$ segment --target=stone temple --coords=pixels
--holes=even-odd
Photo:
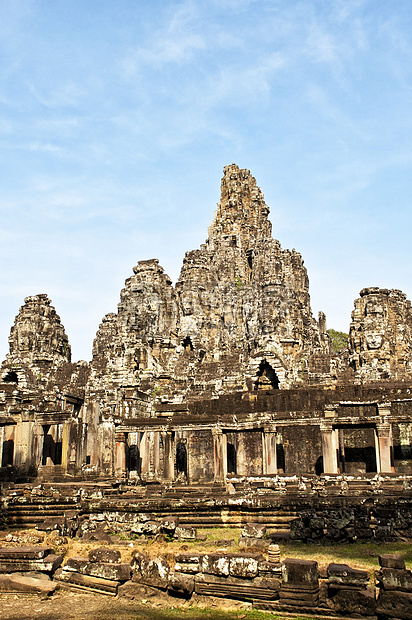
[[[312,316],[308,276],[301,254],[284,248],[273,237],[263,194],[250,172],[233,164],[224,168],[220,200],[205,243],[199,249],[187,252],[175,287],[156,259],[138,261],[121,292],[117,313],[107,313],[97,331],[91,362],[72,363],[69,339],[47,294],[27,296],[10,331],[10,350],[1,367],[0,404],[0,474],[3,480],[89,481],[93,480],[176,485],[222,484],[233,491],[240,480],[264,480],[263,486],[286,479],[320,481],[349,475],[367,480],[380,475],[405,482],[412,473],[412,306],[401,291],[366,287],[354,303],[347,349],[335,354],[326,330],[326,315]]]

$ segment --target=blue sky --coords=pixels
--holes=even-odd
[[[71,341],[73,359],[90,359],[93,338],[103,315],[116,310],[120,291],[138,260],[156,257],[173,280],[177,279],[185,251],[197,248],[205,240],[219,196],[223,166],[232,163],[251,170],[270,207],[274,235],[284,247],[301,251],[309,274],[312,310],[326,312],[328,327],[348,331],[353,302],[362,287],[373,286],[402,289],[411,300],[412,149],[412,14],[410,0],[25,0],[0,0],[0,295],[0,353],[3,360],[10,328],[25,296],[45,292],[50,296]]]

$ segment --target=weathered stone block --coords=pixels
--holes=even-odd
[[[118,586],[118,596],[140,601],[143,599],[154,597],[159,597],[162,593],[156,588],[155,588],[131,581],[128,581]]]
[[[265,539],[248,537],[243,537],[239,539],[239,547],[247,549],[249,548],[266,549],[270,546],[270,541]]]
[[[369,586],[363,589],[351,589],[342,587],[338,589],[329,588],[328,597],[332,602],[335,612],[343,615],[356,614],[363,616],[375,616],[377,604],[375,593],[375,588]]]
[[[160,524],[162,532],[167,533],[173,534],[178,526],[179,524],[179,519],[180,518],[171,516],[161,520]]]
[[[229,560],[229,574],[234,577],[240,577],[245,578],[252,579],[258,575],[259,558],[255,557],[239,556],[238,557],[232,556]]]
[[[242,527],[242,537],[251,538],[261,539],[265,536],[267,529],[265,525],[254,523],[248,523]]]
[[[105,547],[100,547],[90,551],[88,556],[90,562],[111,563],[119,563],[121,559],[120,551],[114,549],[110,549]]]
[[[168,585],[168,578],[170,571],[169,565],[165,558],[161,557],[158,557],[151,560],[141,554],[136,554],[131,566],[135,569],[133,573],[132,581],[140,583],[160,589],[166,589]]]
[[[115,595],[117,594],[118,585],[118,581],[110,580],[82,574],[76,572],[59,569],[60,570],[56,572],[55,579],[76,587],[79,587],[104,594]]]
[[[0,575],[0,592],[29,593],[33,593],[49,595],[55,591],[57,584],[49,580],[35,578],[28,576],[12,574],[4,575]]]
[[[69,558],[64,566],[64,570],[77,572],[84,575],[94,576],[99,578],[120,581],[127,581],[130,579],[131,569],[130,564],[124,563],[112,563],[90,562],[87,558]]]
[[[341,564],[331,563],[327,569],[327,575],[330,583],[333,584],[348,585],[360,587],[365,587],[369,580],[369,574],[365,571],[359,570],[352,568],[346,564]]]
[[[318,584],[318,564],[314,561],[286,558],[282,564],[282,583],[285,585],[290,585],[304,587],[312,587]]]
[[[405,562],[401,554],[383,554],[378,557],[379,565],[384,568],[400,569],[403,570],[405,569]]]
[[[20,559],[0,560],[0,573],[40,571],[50,573],[54,572],[60,565],[63,559],[61,555],[50,554],[40,559]]]
[[[196,540],[197,538],[197,532],[196,528],[178,526],[175,530],[175,537],[179,539],[180,540]]]
[[[397,590],[405,592],[412,592],[412,572],[408,570],[404,570],[392,568],[382,568],[376,575],[379,586],[385,590]]]
[[[143,521],[143,522],[132,524],[130,529],[133,533],[142,534],[150,536],[155,536],[161,532],[161,522],[157,521]]]
[[[376,611],[378,615],[383,616],[383,618],[394,618],[402,620],[410,620],[412,617],[412,594],[410,593],[395,591],[384,591],[386,590],[380,592],[377,603],[377,607]]]
[[[0,560],[10,560],[14,559],[19,560],[34,560],[41,559],[53,552],[53,549],[50,547],[28,546],[23,546],[19,547],[12,547],[10,548],[0,547]]]
[[[276,600],[279,596],[280,582],[275,579],[257,578],[250,580],[232,577],[228,577],[213,575],[199,574],[194,577],[195,585],[195,592],[200,595],[222,597],[224,597],[241,600]]]
[[[229,557],[216,554],[206,554],[202,556],[200,563],[201,571],[206,574],[220,575],[229,576]]]
[[[192,594],[194,590],[195,586],[195,582],[193,577],[183,573],[175,572],[169,574],[168,589],[169,593],[173,595],[189,598]]]

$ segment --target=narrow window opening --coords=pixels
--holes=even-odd
[[[194,347],[191,340],[189,336],[186,336],[183,342],[183,345],[186,352],[188,350],[193,351],[194,349]]]

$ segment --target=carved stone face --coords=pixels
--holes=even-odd
[[[366,305],[366,315],[368,316],[373,315],[378,316],[382,316],[384,313],[383,306],[376,301],[369,301]]]
[[[191,315],[193,312],[193,293],[190,291],[184,291],[181,296],[181,300],[182,308],[184,315]]]
[[[383,338],[383,334],[378,332],[372,332],[372,331],[365,334],[365,339],[367,347],[367,348],[371,350],[378,349],[382,346]]]

